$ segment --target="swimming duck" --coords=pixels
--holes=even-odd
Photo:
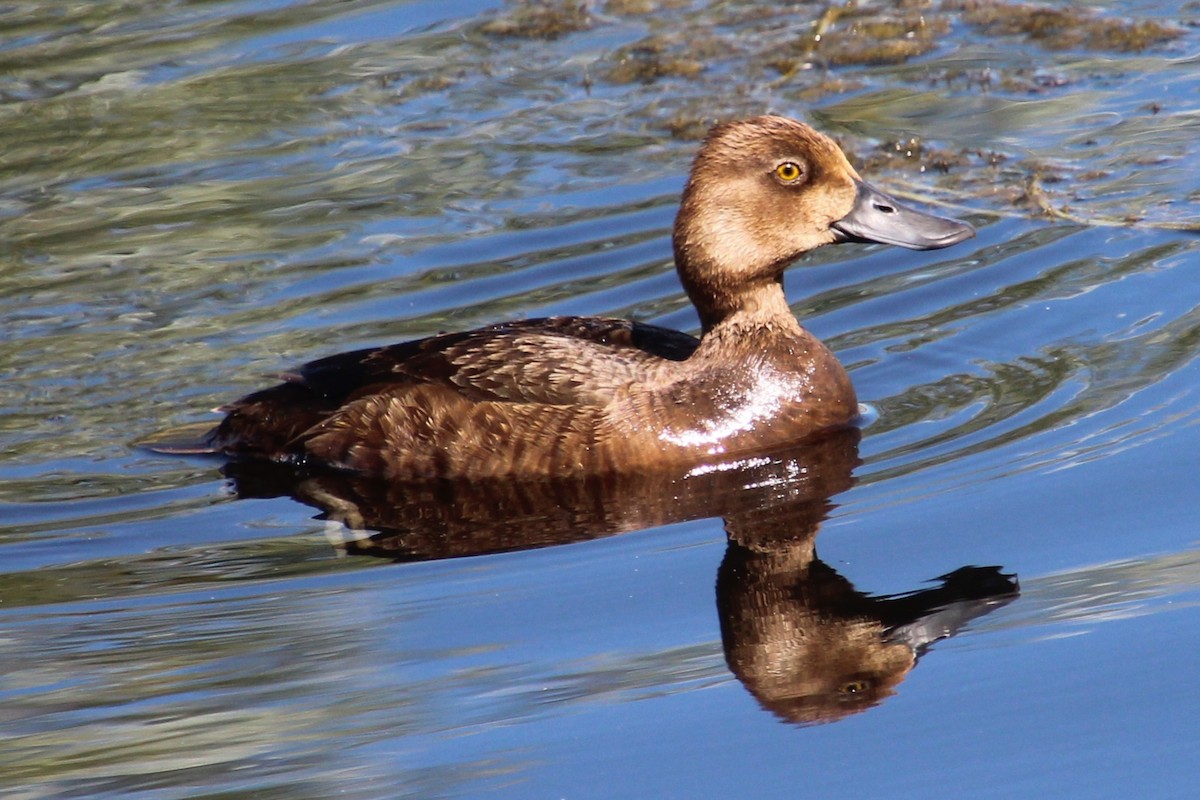
[[[222,407],[226,417],[204,437],[203,452],[346,470],[397,480],[499,476],[572,476],[657,469],[737,456],[854,423],[859,412],[855,392],[845,369],[818,339],[801,327],[786,302],[781,275],[788,264],[814,248],[837,242],[876,242],[916,249],[942,248],[974,236],[970,225],[910,209],[864,182],[834,141],[803,123],[779,116],[761,116],[714,126],[695,157],[673,230],[676,271],[702,322],[700,338],[657,326],[617,319],[558,317],[511,322],[321,358],[282,378],[283,382]]]

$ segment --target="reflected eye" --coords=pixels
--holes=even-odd
[[[800,181],[804,175],[804,170],[800,165],[794,162],[788,161],[775,166],[774,173],[779,181],[786,184],[794,184]]]

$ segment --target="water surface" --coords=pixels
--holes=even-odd
[[[1200,706],[1178,687],[1197,657],[1200,295],[1195,287],[1200,211],[1200,22],[1191,3],[1098,2],[1071,6],[1065,19],[1024,4],[933,3],[906,8],[614,0],[604,5],[394,2],[29,3],[0,12],[0,790],[16,797],[716,797],[721,795],[1191,797]],[[693,331],[699,325],[673,274],[668,229],[696,139],[713,120],[767,111],[802,117],[836,136],[871,180],[973,221],[978,238],[947,251],[914,253],[859,246],[826,247],[787,273],[793,311],[836,350],[878,418],[854,441],[676,485],[561,489],[551,499],[492,493],[356,500],[411,517],[377,520],[409,531],[403,538],[361,543],[301,498],[229,481],[216,461],[158,457],[131,445],[156,429],[213,418],[205,411],[299,362],[331,352],[532,315],[621,315]],[[859,677],[834,683],[849,699],[838,714],[777,700],[844,671],[833,642],[864,644]],[[832,644],[800,650],[769,619]]]

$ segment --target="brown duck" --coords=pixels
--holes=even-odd
[[[656,326],[615,319],[565,317],[520,321],[331,356],[309,363],[278,385],[249,395],[221,409],[227,415],[196,448],[160,447],[347,470],[404,481],[437,477],[570,476],[681,467],[745,454],[855,422],[859,410],[850,378],[831,352],[797,322],[785,299],[781,275],[788,264],[815,247],[836,242],[877,242],[917,249],[944,248],[974,235],[970,225],[914,211],[864,183],[834,142],[801,122],[763,115],[714,127],[695,159],[674,226],[673,243],[678,274],[703,323],[700,338]]]

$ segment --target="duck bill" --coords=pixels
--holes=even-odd
[[[853,209],[844,217],[833,224],[832,228],[839,242],[859,242],[889,244],[920,250],[937,249],[947,247],[974,236],[974,229],[966,223],[921,212],[900,203],[890,196],[861,181],[855,180],[857,194]]]

